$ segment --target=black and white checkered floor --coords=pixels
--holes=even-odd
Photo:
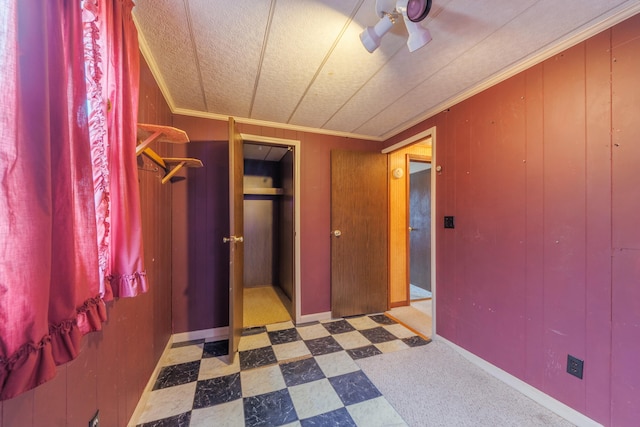
[[[294,326],[291,322],[278,323],[264,327],[245,329],[239,344],[239,355],[232,364],[226,364],[224,356],[228,351],[228,341],[206,342],[202,340],[175,344],[161,357],[159,373],[152,390],[141,399],[144,405],[132,424],[145,427],[174,426],[370,426],[407,425],[353,360],[423,345],[429,342],[386,316],[378,314]]]

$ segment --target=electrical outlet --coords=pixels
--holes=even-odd
[[[582,379],[583,377],[584,361],[577,358],[571,355],[568,355],[567,364],[567,372],[572,375],[576,376],[577,378]]]
[[[454,216],[444,216],[444,228],[451,228],[451,229],[455,228],[454,221]]]
[[[88,427],[99,427],[99,411],[96,411],[96,412],[93,417],[89,420]]]

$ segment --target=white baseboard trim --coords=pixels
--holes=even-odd
[[[220,327],[218,328],[214,328],[202,330],[173,334],[172,338],[174,343],[190,341],[204,339],[209,341],[219,339],[224,339],[228,338],[228,327]]]
[[[601,424],[570,407],[514,376],[439,335],[435,335],[435,339],[443,342],[447,344],[472,363],[479,367],[494,377],[500,380],[544,407],[577,426],[582,427],[603,427]]]
[[[136,407],[129,421],[128,427],[134,427],[138,425],[137,421],[144,410],[148,399],[149,393],[152,389],[158,376],[161,367],[166,365],[163,362],[163,361],[167,354],[173,343],[173,336],[170,336],[161,356],[160,357],[144,389]]]
[[[318,321],[322,321],[331,320],[332,316],[331,311],[327,311],[329,312],[324,312],[305,315],[300,316],[296,321],[296,325],[301,324],[313,322]]]

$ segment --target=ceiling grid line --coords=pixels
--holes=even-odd
[[[397,102],[403,97],[420,86],[439,72],[455,63],[461,57],[476,48],[483,43],[497,32],[505,27],[536,5],[534,0],[528,7],[524,9],[500,26],[495,28],[492,32],[488,34],[476,43],[466,49],[457,57],[453,59],[436,70],[423,79],[417,82],[414,86],[397,96],[397,98],[390,102],[377,113],[351,131],[355,133],[364,126],[376,119],[389,105],[392,105]],[[403,122],[405,123],[411,121],[417,116],[415,116]]]
[[[277,0],[272,0],[270,6],[269,13],[265,29],[262,46],[258,63],[258,66],[251,100],[248,115],[252,117],[256,97],[258,92],[258,88],[260,80],[263,65],[264,61],[265,52],[267,47],[269,38],[270,30],[272,24]]]
[[[551,42],[538,46],[536,51],[528,51],[526,55],[521,55],[491,74],[483,76],[471,85],[451,95],[447,100],[428,110],[417,114],[394,127],[387,132],[387,136],[401,132],[417,123],[442,111],[492,86],[573,46],[629,17],[640,13],[640,1],[635,0],[621,2],[614,6],[607,9],[591,19],[573,27],[568,31],[556,35]],[[625,3],[624,8],[620,3]],[[630,3],[636,3],[629,7]],[[528,8],[521,13],[527,12]]]
[[[434,41],[414,52],[407,50],[407,25],[392,25],[375,53],[368,53],[358,36],[365,28],[383,20],[376,6],[380,0],[174,0],[136,0],[133,13],[140,40],[140,49],[173,113],[223,120],[233,117],[240,123],[377,141],[383,141],[460,102],[592,36],[640,13],[640,0],[490,0],[437,0],[421,25],[431,32]],[[397,0],[388,0],[387,6],[397,5]]]
[[[324,68],[326,64],[352,22],[356,14],[365,0],[360,0],[353,9],[351,14],[346,21],[334,42],[328,50],[322,61],[308,84],[288,118],[286,123],[290,123],[295,114],[311,88]]]
[[[191,43],[191,46],[194,53],[194,58],[193,58],[198,76],[200,89],[201,94],[203,103],[207,112],[208,110],[208,106],[204,84],[201,69],[197,47],[193,30],[193,26],[192,21],[189,4],[189,0],[183,0],[184,7],[185,11],[185,15],[188,27],[188,32]]]
[[[378,68],[361,86],[358,90],[354,91],[352,95],[346,99],[344,103],[329,116],[322,126],[325,126],[350,103],[350,101],[356,97],[364,87],[366,87],[377,75],[379,73],[384,70],[384,67],[389,63],[401,52],[406,48],[404,45],[400,45],[393,54],[389,56],[389,59]],[[447,0],[445,3],[436,8],[434,8],[424,22],[430,22],[443,11],[445,6],[454,0]],[[363,126],[368,122],[365,122],[350,130],[351,133],[355,133],[355,130]],[[379,111],[384,111],[390,104],[389,104]]]

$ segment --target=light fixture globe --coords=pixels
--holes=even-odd
[[[419,22],[425,19],[430,11],[432,2],[432,0],[408,0],[406,7],[406,11],[408,19],[413,22]]]
[[[420,25],[418,22],[426,18],[431,6],[431,0],[397,0],[396,7],[397,12],[401,14],[404,20],[409,36],[407,43],[409,51],[412,52],[424,46],[432,40],[431,36],[428,30]]]
[[[379,22],[373,27],[367,26],[360,35],[360,40],[369,53],[373,53],[380,45],[382,37],[391,29],[397,18],[402,17],[405,23],[409,36],[407,43],[409,51],[412,52],[422,47],[431,41],[431,35],[427,29],[417,23],[427,17],[431,7],[431,0],[376,0],[376,13],[380,18]]]

